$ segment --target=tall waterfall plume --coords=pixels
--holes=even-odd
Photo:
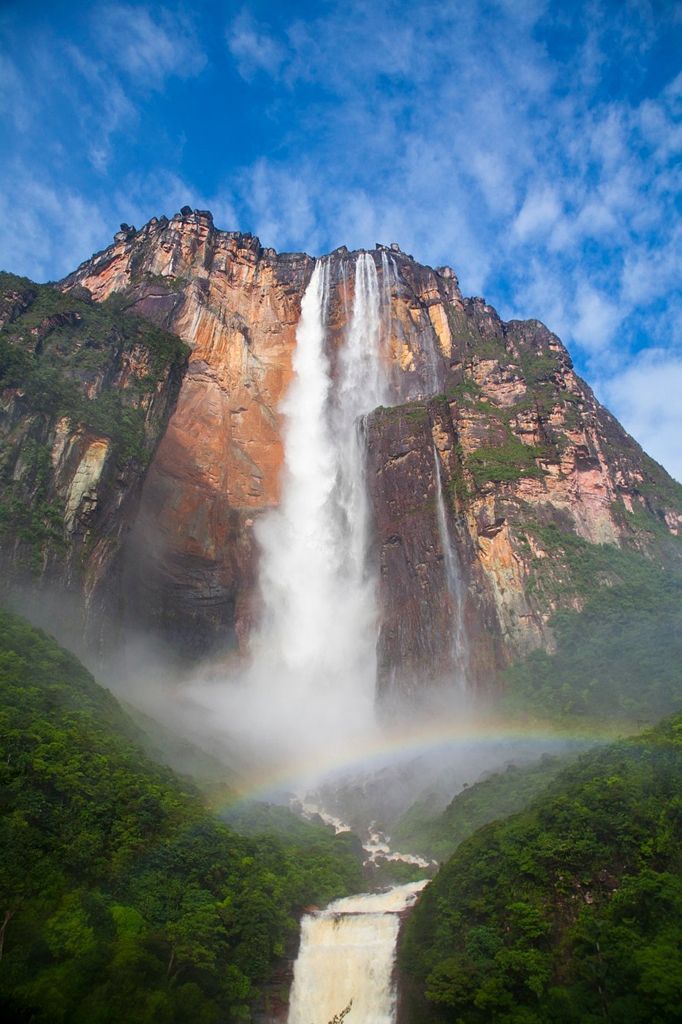
[[[288,687],[293,681],[303,697],[312,676],[324,677],[337,665],[333,637],[329,637],[330,613],[341,563],[341,538],[338,522],[331,513],[337,473],[337,455],[328,420],[329,393],[331,385],[329,361],[325,351],[325,330],[329,291],[329,263],[318,262],[303,298],[293,360],[293,378],[281,408],[285,421],[283,436],[285,457],[280,506],[262,518],[256,529],[261,548],[260,583],[264,611],[262,623],[253,643],[256,662],[268,662],[274,671],[286,676]]]
[[[261,546],[260,581],[265,613],[254,646],[258,659],[265,658],[274,671],[286,675],[289,695],[312,699],[319,693],[351,695],[356,707],[365,709],[373,702],[373,675],[375,610],[373,586],[366,570],[367,510],[363,417],[384,400],[384,371],[380,350],[381,308],[376,267],[370,255],[361,252],[356,261],[354,298],[349,328],[338,358],[338,378],[333,389],[326,345],[330,271],[329,262],[317,263],[303,300],[293,365],[294,375],[282,408],[285,417],[284,440],[285,459],[281,504],[258,523],[257,534]]]
[[[365,472],[365,416],[386,399],[382,319],[385,314],[375,263],[370,254],[360,253],[355,260],[354,295],[349,323],[333,369],[327,322],[334,271],[341,278],[345,269],[323,259],[317,262],[303,298],[294,354],[292,380],[281,408],[284,418],[284,459],[280,506],[263,515],[254,529],[260,546],[259,580],[263,615],[251,643],[251,663],[243,679],[231,688],[234,718],[239,720],[241,741],[247,748],[250,735],[272,755],[310,752],[370,729],[373,725],[376,669],[376,584],[367,564],[368,512]]]
[[[361,252],[356,261],[353,309],[345,343],[339,355],[338,379],[331,416],[333,431],[337,443],[338,485],[336,497],[342,518],[341,528],[346,540],[346,575],[357,599],[361,600],[366,626],[372,636],[364,636],[364,645],[374,644],[375,613],[373,588],[367,574],[368,507],[365,468],[364,417],[386,401],[386,373],[381,351],[383,338],[382,319],[388,315],[391,303],[382,302],[375,263],[369,254]]]

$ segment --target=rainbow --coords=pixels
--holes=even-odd
[[[308,752],[279,763],[254,765],[241,771],[225,788],[226,792],[214,794],[209,804],[215,812],[253,801],[271,801],[284,793],[302,792],[308,786],[345,775],[368,774],[393,762],[442,753],[447,756],[459,750],[464,754],[467,749],[508,745],[519,748],[537,748],[537,756],[559,746],[579,748],[609,743],[632,735],[643,727],[634,725],[625,729],[622,722],[615,725],[588,723],[559,725],[538,720],[508,718],[504,721],[487,715],[465,718],[460,715],[457,719],[444,717],[415,724],[378,726],[337,745],[330,743],[322,751]]]

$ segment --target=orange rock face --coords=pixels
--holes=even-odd
[[[638,515],[651,518],[674,535],[682,526],[676,487],[596,401],[589,388],[576,376],[562,343],[537,321],[504,323],[482,299],[462,299],[453,271],[421,266],[395,248],[378,247],[373,254],[383,305],[383,341],[391,403],[404,411],[373,417],[369,430],[370,468],[368,479],[375,518],[381,613],[379,652],[384,680],[415,676],[422,657],[441,675],[448,672],[450,599],[444,588],[443,554],[435,519],[434,444],[440,456],[453,540],[466,582],[465,617],[476,675],[481,679],[517,652],[552,642],[546,622],[552,607],[541,607],[527,589],[531,572],[548,554],[527,523],[550,524],[594,543],[647,543],[634,524]],[[280,404],[288,386],[302,298],[314,261],[304,254],[276,254],[251,236],[215,230],[210,215],[186,208],[170,221],[153,219],[142,230],[122,229],[111,248],[93,257],[62,284],[67,289],[84,285],[97,301],[123,291],[132,310],[179,335],[193,349],[176,408],[148,472],[127,553],[127,593],[134,594],[131,617],[192,655],[231,643],[243,647],[257,611],[255,547],[252,528],[259,513],[277,503],[283,454]],[[333,366],[352,308],[354,256],[343,249],[330,255],[329,354]]]
[[[113,247],[80,268],[66,286],[83,285],[100,301],[117,292],[126,291],[133,310],[178,334],[193,350],[174,414],[147,475],[140,511],[133,533],[128,561],[129,582],[138,595],[131,617],[155,621],[164,634],[170,630],[187,651],[206,650],[223,630],[223,641],[247,632],[253,575],[253,554],[250,534],[254,513],[277,503],[282,453],[278,407],[288,384],[301,298],[313,264],[305,255],[283,258],[261,249],[256,238],[215,231],[208,214],[153,222],[131,238],[120,234]]]
[[[125,291],[133,311],[176,333],[193,348],[175,411],[148,473],[128,557],[130,591],[139,594],[130,616],[176,638],[185,651],[202,651],[233,638],[242,646],[254,615],[255,551],[250,531],[256,515],[277,502],[283,453],[278,409],[288,385],[302,296],[314,265],[306,255],[277,255],[250,236],[214,230],[210,215],[196,212],[152,221],[139,232],[121,231],[112,247],[81,266],[65,283],[65,287],[84,286],[98,302]],[[398,255],[375,254],[384,289],[391,288],[394,307],[386,353],[395,401],[432,391],[444,380],[442,352],[451,344],[445,302],[461,303],[454,275],[445,278]],[[341,342],[353,301],[352,257],[341,253],[335,261],[329,319],[333,350]],[[408,285],[401,283],[398,261]]]

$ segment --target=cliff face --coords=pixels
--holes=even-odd
[[[123,291],[131,310],[176,333],[193,347],[176,408],[149,470],[127,557],[128,616],[139,625],[155,631],[186,654],[204,653],[230,640],[243,643],[250,628],[255,565],[252,529],[256,513],[277,503],[282,451],[277,410],[291,376],[291,359],[302,296],[314,263],[305,255],[281,256],[260,247],[257,238],[214,230],[209,214],[193,213],[169,221],[153,220],[139,232],[119,232],[113,247],[83,265],[64,285],[83,284],[97,301]]]
[[[177,398],[187,351],[176,337],[125,315],[119,301],[97,305],[75,292],[65,296],[58,289],[0,273],[0,567],[9,588],[38,587],[57,598],[53,603],[54,623],[59,632],[81,631],[98,647],[105,641],[101,632],[120,618],[123,539],[136,516],[143,476]]]
[[[370,424],[370,456],[374,474],[375,517],[379,533],[383,621],[379,647],[384,683],[407,691],[418,676],[422,650],[447,634],[432,633],[430,621],[447,607],[434,505],[433,449],[439,454],[441,483],[449,498],[450,536],[458,552],[465,583],[465,630],[470,642],[471,677],[483,682],[510,659],[540,645],[552,649],[551,615],[562,606],[580,609],[587,594],[585,580],[575,577],[571,555],[574,548],[606,543],[634,548],[663,564],[679,562],[682,490],[623,430],[575,373],[563,344],[538,321],[504,323],[480,298],[446,306],[447,334],[442,346],[444,395],[376,413]],[[610,585],[611,580],[594,578],[588,586]],[[442,643],[435,662],[447,655]]]
[[[675,540],[682,527],[682,490],[628,436],[579,379],[561,342],[538,321],[504,323],[482,299],[463,299],[452,270],[423,267],[394,247],[378,247],[373,255],[387,315],[385,345],[391,408],[377,410],[367,421],[368,471],[380,582],[381,626],[379,653],[382,687],[408,690],[427,664],[437,677],[452,670],[451,619],[453,610],[437,513],[437,485],[440,478],[450,541],[458,559],[466,594],[463,612],[472,675],[480,680],[517,653],[552,641],[546,620],[558,606],[580,606],[580,587],[571,578],[568,540],[633,546],[661,561],[675,556]],[[154,219],[139,231],[123,227],[110,248],[90,259],[61,284],[68,296],[84,286],[97,303],[120,293],[131,311],[180,336],[192,350],[175,409],[149,467],[126,555],[129,615],[183,650],[201,654],[228,640],[244,645],[256,607],[253,524],[258,514],[277,502],[282,453],[278,407],[288,385],[302,297],[314,263],[302,254],[276,254],[251,236],[215,230],[210,214],[185,209],[170,221]],[[347,323],[352,300],[354,256],[341,249],[332,254],[329,317],[332,362]]]

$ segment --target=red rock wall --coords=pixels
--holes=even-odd
[[[469,593],[465,611],[475,676],[483,682],[510,656],[552,639],[546,621],[552,609],[535,604],[526,587],[532,561],[544,556],[540,547],[529,553],[526,521],[553,522],[593,543],[639,543],[637,530],[624,512],[642,513],[675,534],[682,524],[679,498],[671,479],[645,456],[575,374],[562,343],[538,321],[504,323],[482,299],[463,300],[451,269],[433,270],[392,249],[377,249],[374,255],[383,294],[390,296],[390,325],[385,350],[393,404],[408,406],[370,417],[368,478],[375,522],[374,558],[380,571],[381,626],[379,656],[383,686],[410,689],[420,674],[448,675],[448,603],[437,533],[433,447],[436,443],[450,500],[448,515]],[[251,533],[256,515],[277,502],[282,453],[278,408],[288,383],[302,296],[314,262],[304,254],[276,254],[248,235],[215,231],[210,215],[186,210],[170,221],[154,219],[140,231],[121,230],[112,247],[81,266],[63,286],[85,285],[96,299],[125,291],[134,310],[175,332],[193,348],[176,409],[148,474],[128,556],[132,618],[194,655],[231,642],[243,646],[257,610],[254,588],[257,555]],[[332,353],[341,340],[352,303],[352,254],[338,249],[332,256],[332,289],[329,317]],[[479,460],[490,449],[521,455],[522,472],[487,480]]]

